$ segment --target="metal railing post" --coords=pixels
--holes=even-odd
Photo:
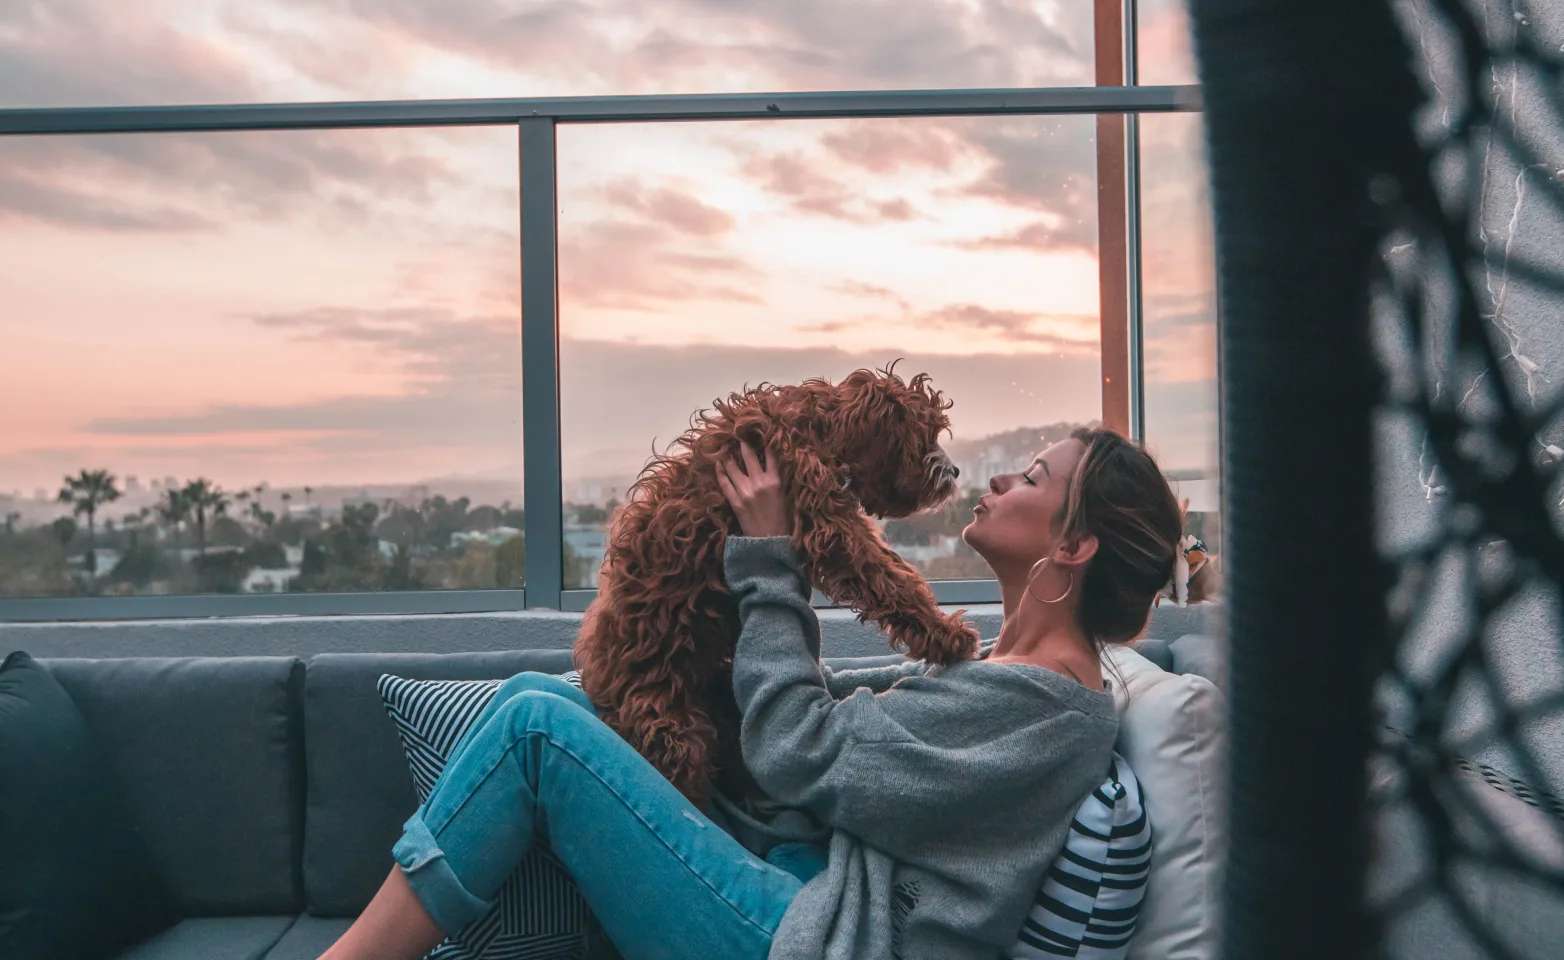
[[[526,587],[527,607],[559,609],[563,582],[563,533],[558,328],[556,130],[552,117],[519,121],[521,272],[522,378]]]

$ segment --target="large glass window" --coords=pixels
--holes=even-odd
[[[976,88],[1089,85],[1092,81],[1092,4],[1083,0],[1030,0],[1024,3],[957,0],[657,0],[580,0],[568,3],[545,0],[140,0],[54,0],[0,6],[0,104],[11,106],[167,104],[878,89]]]
[[[0,138],[0,407],[7,411],[0,435],[0,596],[32,596],[520,587],[523,578],[516,130],[475,129]]]
[[[1217,329],[1214,248],[1202,118],[1197,114],[1141,116],[1141,241],[1143,272],[1143,313],[1145,430],[1147,441],[1173,479],[1177,495],[1189,501],[1189,527],[1213,551],[1220,551],[1218,476]]]
[[[566,127],[559,131],[561,385],[567,588],[593,586],[607,516],[649,454],[682,432],[692,412],[746,384],[839,376],[902,358],[898,372],[927,371],[954,402],[951,450],[971,491],[939,513],[886,523],[889,542],[934,580],[991,576],[959,538],[977,493],[992,473],[1020,469],[1045,442],[1101,415],[1094,117],[1010,118]]]
[[[1137,52],[1138,82],[1144,85],[1185,85],[1198,83],[1197,66],[1186,0],[1138,0],[1136,47]]]

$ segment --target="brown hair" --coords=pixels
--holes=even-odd
[[[1171,579],[1183,530],[1179,505],[1152,455],[1112,430],[1082,427],[1071,435],[1087,447],[1067,482],[1060,523],[1061,543],[1093,534],[1099,545],[1083,576],[1079,614],[1082,629],[1098,646],[1131,641],[1146,627],[1154,597]]]

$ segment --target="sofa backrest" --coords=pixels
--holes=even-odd
[[[306,905],[312,915],[332,917],[355,916],[362,910],[392,868],[391,850],[404,822],[416,810],[416,795],[400,743],[375,688],[380,675],[387,673],[414,679],[469,680],[504,678],[529,670],[558,674],[571,668],[568,649],[448,654],[322,654],[308,660],[305,679],[305,734],[308,793],[303,867]]]
[[[240,658],[145,658],[41,661],[70,693],[110,760],[136,828],[142,834],[183,915],[190,916],[297,912],[303,905],[302,873],[299,866],[304,832],[303,724],[300,707],[305,664],[288,656]]]

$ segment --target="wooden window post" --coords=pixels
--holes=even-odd
[[[1098,114],[1096,118],[1096,173],[1098,197],[1098,237],[1102,411],[1102,425],[1128,436],[1131,428],[1130,406],[1129,279],[1128,205],[1126,163],[1126,126],[1124,114]],[[1121,0],[1094,0],[1095,82],[1097,86],[1124,86],[1126,81],[1124,5]]]

